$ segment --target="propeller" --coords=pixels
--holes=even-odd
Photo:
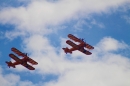
[[[86,43],[86,40],[84,38],[80,38],[80,40]]]
[[[26,56],[28,56],[28,53],[22,53]]]

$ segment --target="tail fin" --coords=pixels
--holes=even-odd
[[[6,61],[6,65],[7,64],[9,68],[11,67],[15,68],[15,64],[14,66],[13,64],[10,60],[10,62]]]
[[[67,46],[66,48],[62,48],[66,54],[68,53],[72,54],[72,51],[69,50]]]

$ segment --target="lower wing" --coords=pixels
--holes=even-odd
[[[26,63],[22,63],[24,64],[20,64],[22,65],[28,69],[31,70],[35,70],[35,68]]]
[[[31,63],[33,65],[37,65],[38,63],[32,59],[30,58],[29,57],[28,62]]]
[[[85,42],[85,47],[89,49],[94,49],[94,47],[86,43]]]
[[[88,51],[83,48],[82,48],[78,50],[87,55],[91,55],[92,53]]]

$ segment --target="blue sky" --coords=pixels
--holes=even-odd
[[[129,41],[130,35],[129,36],[130,31],[130,0],[111,0],[107,1],[99,0],[96,2],[93,0],[40,0],[28,0],[30,1],[22,0],[1,0],[0,7],[0,62],[0,79],[2,86],[65,86],[69,85],[74,86],[109,86],[130,86],[129,78],[130,80],[130,39]],[[15,47],[20,50],[29,54],[29,56],[38,62],[38,65],[34,66],[37,70],[30,71],[20,65],[15,68],[8,68],[4,61],[10,61],[9,53],[13,53],[10,49],[11,47]],[[92,54],[93,55],[87,56],[82,53],[78,51],[74,51],[73,54],[65,54],[62,49],[64,47],[71,47],[66,44],[67,35],[71,33],[80,38],[85,38],[86,42],[95,47],[94,50],[91,50]]]

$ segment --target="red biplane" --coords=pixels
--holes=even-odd
[[[79,42],[79,44],[78,45],[69,40],[68,40],[65,42],[71,46],[73,47],[69,49],[68,47],[64,48],[62,48],[66,54],[68,53],[72,54],[72,51],[78,50],[87,55],[91,55],[92,53],[85,49],[84,48],[90,49],[88,50],[94,49],[94,47],[88,44],[83,40],[85,39],[80,39],[71,34],[68,34],[68,38],[69,38],[75,41],[75,42]]]
[[[16,61],[12,63],[11,61],[8,62],[7,60],[6,62],[9,68],[11,67],[15,68],[15,66],[20,64],[27,68],[27,69],[31,70],[35,70],[35,68],[28,64],[26,63],[28,62],[32,64],[33,65],[37,65],[38,63],[32,59],[27,56],[27,53],[23,53],[21,52],[17,49],[13,47],[13,48],[10,49],[19,56],[22,56],[24,58],[20,59],[16,56],[13,54],[9,54],[10,57]]]

